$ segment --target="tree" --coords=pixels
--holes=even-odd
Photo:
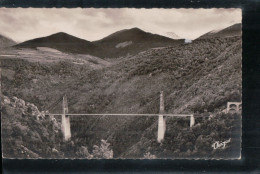
[[[96,158],[100,158],[109,159],[113,158],[113,150],[111,150],[109,146],[110,146],[110,143],[109,143],[105,140],[102,139],[101,141],[101,145],[100,146],[94,145],[93,148],[94,148],[93,153],[93,157]]]

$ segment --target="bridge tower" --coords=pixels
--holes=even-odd
[[[62,109],[62,120],[61,129],[63,136],[64,140],[67,141],[71,138],[70,122],[70,119],[68,115],[65,114],[68,114],[68,107],[67,96],[65,95],[63,96]]]
[[[195,120],[194,115],[191,115],[190,118],[190,127],[193,127],[195,123]]]
[[[164,138],[165,133],[166,129],[166,117],[162,114],[164,114],[164,100],[163,91],[161,91],[160,96],[160,108],[159,112],[158,125],[158,133],[157,140],[160,144]]]

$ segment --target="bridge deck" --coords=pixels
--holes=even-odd
[[[66,114],[64,115],[70,116],[143,116],[158,117],[160,115],[166,116],[169,117],[189,117],[193,116],[193,114]],[[207,117],[205,116],[200,115],[198,116],[199,115],[194,115],[195,118],[196,117]],[[45,114],[48,115],[62,115],[64,114]]]

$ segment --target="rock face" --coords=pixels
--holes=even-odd
[[[22,116],[29,115],[33,117],[37,120],[48,119],[45,117],[45,113],[48,113],[48,110],[47,112],[43,111],[39,111],[39,109],[33,104],[29,102],[25,102],[25,101],[14,96],[10,99],[9,97],[5,96],[3,96],[3,100],[2,104],[4,107],[9,106],[13,107],[13,109],[19,109],[17,110],[21,111]],[[56,124],[58,124],[55,118],[51,115],[47,118],[54,122],[57,127],[58,125]]]
[[[6,96],[2,96],[3,99],[1,103],[2,109],[2,137],[3,153],[4,157],[29,158],[38,158],[47,157],[51,157],[50,151],[51,147],[59,148],[59,143],[56,141],[62,141],[59,139],[60,129],[60,125],[53,116],[45,117],[44,111],[39,111],[37,107],[33,104],[25,101],[14,96],[10,98]],[[62,155],[58,153],[56,153],[56,158]]]

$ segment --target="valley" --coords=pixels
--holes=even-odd
[[[226,157],[235,158],[239,156],[240,145],[241,127],[241,114],[226,114],[222,112],[229,101],[240,102],[242,98],[242,50],[241,35],[237,30],[227,37],[227,32],[222,38],[221,31],[217,32],[215,36],[197,38],[191,43],[185,44],[183,39],[177,40],[150,34],[136,28],[117,32],[98,41],[90,42],[78,39],[63,33],[58,34],[25,42],[1,51],[0,59],[1,63],[1,87],[3,96],[7,97],[10,102],[1,101],[2,105],[3,137],[13,137],[3,142],[5,147],[15,142],[4,154],[28,158],[65,158],[102,158],[106,157],[110,158],[113,150],[113,158],[143,158],[148,155],[151,159],[153,154],[157,158],[222,158]],[[182,114],[197,113],[201,114],[210,113],[215,116],[211,119],[205,118],[197,120],[194,128],[190,129],[188,125],[188,120],[176,118],[167,119],[167,129],[164,142],[160,145],[156,140],[158,119],[143,117],[111,117],[107,116],[75,117],[71,118],[72,139],[68,142],[64,142],[60,130],[54,131],[60,123],[59,117],[48,123],[49,118],[35,119],[34,113],[26,113],[24,118],[20,110],[26,106],[14,105],[16,99],[12,100],[14,96],[27,102],[32,103],[41,111],[45,111],[56,101],[65,94],[68,98],[69,113],[93,113],[155,114],[159,113],[159,92],[164,90],[165,100],[165,113],[175,113]],[[212,149],[211,145],[216,141],[223,141],[231,137],[233,141],[227,149],[220,151]],[[61,113],[61,102],[49,113]],[[36,138],[30,143],[30,132],[35,133]],[[28,149],[26,154],[19,151],[23,146]],[[103,156],[99,154],[101,146],[105,148]],[[19,134],[19,130],[32,130],[25,133]],[[43,135],[38,132],[49,131]],[[63,45],[64,37],[67,42]],[[32,142],[36,143],[30,148]],[[37,125],[32,126],[29,122]]]

